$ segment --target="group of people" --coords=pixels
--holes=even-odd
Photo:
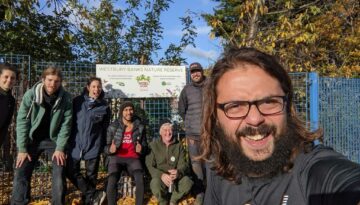
[[[89,78],[82,94],[74,98],[62,86],[63,77],[60,68],[51,65],[43,71],[40,81],[24,94],[16,118],[16,140],[17,154],[11,204],[26,204],[30,203],[31,177],[40,155],[44,152],[51,157],[52,169],[52,179],[51,204],[65,204],[66,184],[66,178],[70,180],[74,186],[82,192],[82,200],[84,204],[101,204],[107,196],[108,205],[115,205],[118,197],[117,185],[123,170],[125,170],[134,177],[136,186],[136,205],[144,204],[144,169],[147,167],[152,177],[151,184],[151,190],[161,204],[176,204],[183,196],[189,192],[193,184],[190,174],[190,170],[184,147],[173,135],[171,122],[167,121],[159,125],[160,139],[154,141],[148,146],[145,126],[140,118],[134,114],[135,108],[132,102],[126,101],[121,104],[119,111],[119,119],[110,124],[111,112],[104,95],[101,79],[96,77]],[[15,107],[15,100],[11,93],[11,88],[15,84],[17,73],[16,68],[8,64],[1,64],[1,105],[6,112],[6,118],[2,124],[1,131],[7,130]],[[98,171],[101,152],[106,154],[106,165],[108,172],[105,192],[96,189]],[[199,139],[200,127],[200,116],[198,115],[196,135]],[[203,68],[199,67],[191,72],[201,74]],[[85,174],[81,170],[81,161],[85,161]],[[2,133],[1,142],[6,135]],[[199,115],[201,106],[198,106]],[[203,172],[200,177],[203,179]]]
[[[160,204],[176,204],[181,198],[192,190],[195,197],[195,204],[215,205],[230,204],[332,204],[355,205],[360,203],[360,165],[350,161],[332,149],[313,141],[322,141],[323,134],[320,129],[311,133],[298,117],[293,104],[293,88],[289,75],[276,58],[253,48],[234,48],[226,51],[216,63],[210,75],[206,79],[199,63],[190,64],[191,83],[185,86],[179,97],[179,112],[185,123],[186,139],[188,150],[173,135],[172,123],[168,120],[161,121],[159,130],[160,138],[154,139],[148,146],[145,127],[141,120],[134,113],[134,104],[125,100],[121,105],[119,111],[119,119],[110,124],[110,110],[105,100],[100,79],[95,77],[90,78],[82,94],[72,100],[71,95],[61,86],[62,76],[59,68],[49,67],[43,71],[42,80],[25,93],[18,112],[16,127],[17,135],[16,142],[18,151],[11,204],[27,204],[30,199],[30,178],[39,155],[45,151],[52,157],[52,192],[51,204],[63,204],[66,191],[65,178],[67,178],[82,192],[84,204],[100,204],[106,194],[109,205],[116,205],[117,193],[117,185],[122,171],[126,169],[135,179],[136,189],[136,205],[144,204],[144,169],[148,170],[151,176],[150,189]],[[14,105],[10,92],[16,78],[16,71],[7,65],[0,65],[0,84],[1,106],[8,106],[6,116],[11,115]],[[96,190],[96,182],[101,152],[106,153],[108,174],[106,192]],[[1,119],[1,139],[4,127],[12,116]],[[79,163],[85,160],[86,174],[82,174]],[[188,152],[190,162],[185,160]]]

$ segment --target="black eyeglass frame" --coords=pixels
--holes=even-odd
[[[250,110],[252,105],[255,105],[260,114],[261,114],[264,116],[274,115],[280,113],[284,110],[286,102],[288,101],[288,96],[286,95],[282,96],[270,96],[259,100],[249,101],[234,101],[223,103],[216,103],[217,107],[218,108],[222,110],[226,116],[230,119],[238,119],[245,118],[248,114]],[[274,97],[278,97],[283,99],[282,109],[279,111],[274,113],[268,114],[261,112],[258,106],[258,103],[261,102],[268,100],[269,98],[273,98]],[[232,103],[234,104],[247,103],[248,105],[248,110],[245,115],[244,115],[240,117],[233,117],[229,116],[225,110],[225,106]]]

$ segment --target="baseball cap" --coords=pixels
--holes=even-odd
[[[203,69],[200,63],[196,62],[192,63],[191,63],[189,67],[190,67],[190,72],[195,71],[202,71]]]

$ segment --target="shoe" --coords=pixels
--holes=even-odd
[[[203,203],[204,198],[204,194],[202,193],[201,193],[197,195],[195,200],[194,205],[202,205]]]
[[[92,200],[92,204],[95,205],[101,205],[104,201],[106,197],[106,193],[103,191],[97,191],[97,193],[96,191]]]

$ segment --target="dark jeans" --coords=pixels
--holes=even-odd
[[[192,169],[195,175],[194,182],[193,191],[196,193],[193,193],[197,195],[199,194],[203,195],[205,190],[204,183],[204,173],[205,168],[203,163],[201,161],[197,160],[196,160],[193,158],[200,155],[200,141],[192,139],[188,137],[187,136],[187,140],[189,155],[191,163]]]
[[[14,179],[13,190],[11,200],[11,205],[24,205],[30,203],[30,185],[32,173],[34,169],[36,163],[41,153],[45,151],[51,158],[55,150],[56,144],[49,140],[44,140],[39,143],[33,144],[28,147],[28,153],[31,157],[31,161],[25,160],[22,166],[16,169]],[[65,204],[65,193],[66,189],[65,182],[65,174],[64,167],[57,164],[55,159],[52,163],[52,180],[51,203],[53,205],[61,205]]]
[[[85,170],[86,168],[85,176],[81,173],[80,164],[81,160],[79,160],[75,159],[70,156],[67,160],[66,172],[66,176],[74,185],[76,187],[82,192],[85,204],[90,204],[91,200],[94,195],[96,191],[97,177],[99,165],[99,157],[94,159],[86,160],[85,161]]]
[[[129,174],[133,176],[135,180],[136,190],[135,196],[136,200],[136,205],[143,205],[144,197],[144,186],[143,171],[140,160],[136,158],[122,158],[114,156],[111,156],[108,167],[108,175],[109,173],[108,180],[107,189],[106,191],[107,195],[108,205],[116,205],[117,195],[117,184],[121,176],[121,172],[127,168]]]

